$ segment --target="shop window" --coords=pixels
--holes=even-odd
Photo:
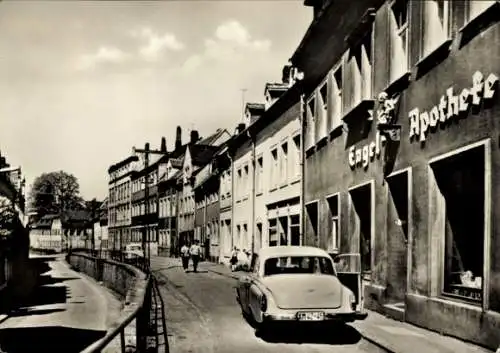
[[[332,75],[331,92],[330,97],[332,102],[331,107],[331,111],[330,115],[331,119],[331,124],[330,129],[333,130],[337,128],[342,125],[342,119],[343,109],[342,105],[343,103],[342,99],[343,83],[342,79],[343,71],[343,65],[341,65],[335,69]]]
[[[279,223],[280,227],[279,228],[279,232],[280,236],[279,245],[285,246],[288,245],[288,217],[284,216],[286,217],[280,217],[279,219]]]
[[[330,235],[328,243],[328,252],[334,252],[338,251],[339,247],[340,229],[340,211],[339,213],[340,206],[340,202],[339,193],[328,198],[327,201],[329,207],[330,225]]]
[[[306,205],[306,209],[308,224],[310,227],[314,235],[315,239],[316,242],[317,240],[319,235],[318,230],[318,222],[319,224],[318,215],[318,203],[317,201]],[[307,235],[307,230],[306,233]]]
[[[293,215],[295,216],[290,216],[290,236],[289,234],[290,241],[290,245],[295,246],[299,246],[300,244],[300,217],[297,215]]]
[[[357,236],[359,240],[359,251],[361,258],[361,265],[364,279],[371,279],[371,255],[372,223],[373,222],[372,215],[372,187],[371,183],[369,183],[351,190],[350,193],[352,209],[354,212],[354,220],[358,225],[354,228],[359,230],[359,234],[351,234],[351,236]]]
[[[439,216],[444,244],[443,294],[457,297],[469,300],[481,302],[483,290],[483,282],[485,215],[484,203],[485,197],[485,147],[478,147],[430,164],[436,181],[434,186],[437,197],[436,209],[430,211]]]
[[[277,220],[275,219],[270,219],[269,222],[269,246],[277,246],[278,244],[278,237]]]
[[[421,57],[425,57],[434,51],[449,39],[450,35],[451,1],[445,0],[428,0],[422,2],[424,18],[423,19],[423,43],[422,47],[423,51]]]
[[[409,25],[408,20],[409,4],[409,0],[395,0],[392,4],[390,14],[390,46],[391,50],[389,78],[391,83],[397,80],[408,71],[409,39]]]

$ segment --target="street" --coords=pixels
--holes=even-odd
[[[178,259],[172,259],[154,258],[151,265],[160,283],[160,292],[165,301],[167,310],[166,315],[170,349],[171,353],[197,353],[268,352],[352,352],[386,352],[364,340],[354,328],[348,325],[335,332],[283,332],[273,335],[272,339],[256,337],[255,331],[242,317],[240,308],[235,299],[234,286],[237,282],[232,278],[211,272],[202,263],[198,273],[184,272]]]

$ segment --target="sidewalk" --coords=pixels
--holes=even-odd
[[[432,331],[420,328],[410,324],[393,320],[373,311],[369,311],[369,315],[365,320],[352,323],[351,326],[357,329],[366,340],[392,353],[489,353],[494,352],[484,348],[447,336],[441,335]],[[232,272],[228,267],[221,264],[202,262],[199,266],[199,270],[204,270],[224,276],[237,279],[246,272]],[[172,258],[164,258],[164,263],[167,268],[181,266],[180,259]]]
[[[0,325],[0,351],[19,352],[25,353],[58,351],[70,353],[80,351],[103,336],[114,321],[119,317],[121,310],[121,304],[113,294],[84,275],[70,269],[62,258],[47,261],[49,270],[40,276],[38,286],[30,296],[24,300],[18,308],[7,313],[7,317]]]

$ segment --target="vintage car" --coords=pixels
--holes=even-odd
[[[236,287],[237,300],[245,317],[261,331],[267,329],[272,323],[285,322],[297,324],[301,322],[338,322],[343,323],[366,319],[367,315],[364,311],[363,304],[359,254],[352,254],[340,255],[334,260],[327,252],[319,248],[302,246],[279,246],[263,248],[253,256],[248,274],[241,276]]]

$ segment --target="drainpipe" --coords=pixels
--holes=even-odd
[[[251,154],[252,177],[251,200],[252,205],[251,218],[252,226],[251,224],[252,234],[251,253],[254,254],[256,249],[255,248],[255,235],[256,231],[255,216],[255,199],[256,201],[255,192],[255,187],[256,177],[255,168],[256,164],[255,160],[256,140],[255,136],[252,136],[248,130],[248,135],[252,141]]]
[[[305,182],[305,148],[304,144],[305,138],[304,139],[305,133],[305,104],[304,93],[300,93],[300,127],[301,125],[300,134],[300,171],[301,175],[300,202],[300,220],[301,224],[300,229],[300,245],[304,245],[305,239]]]
[[[234,199],[235,201],[234,194],[234,160],[232,156],[228,153],[228,156],[230,160],[231,166],[230,165],[231,179],[231,253],[234,247],[234,238],[235,228],[234,215],[234,203],[235,205]]]

